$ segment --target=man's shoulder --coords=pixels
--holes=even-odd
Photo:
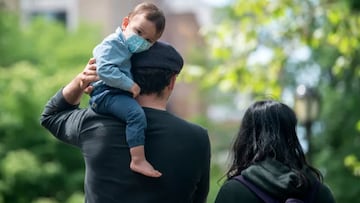
[[[177,117],[176,117],[179,121],[179,122],[174,129],[175,131],[180,132],[184,137],[185,135],[185,134],[190,138],[197,141],[196,142],[200,148],[201,143],[205,144],[202,146],[206,147],[204,146],[208,147],[210,145],[209,142],[208,130],[204,127],[192,121],[187,120]]]
[[[207,135],[207,129],[199,124],[189,120],[184,119],[174,115],[175,118],[178,119],[179,123],[180,123],[188,128],[192,128],[190,129],[198,131],[202,133],[206,133]]]
[[[84,122],[89,122],[91,126],[94,123],[99,125],[99,127],[104,126],[102,127],[107,127],[108,125],[116,127],[125,128],[126,123],[123,121],[111,115],[102,114],[95,112],[91,107],[87,107],[83,109],[83,114]]]
[[[160,111],[155,109],[147,108],[143,108],[145,112],[147,119],[149,128],[151,126],[155,128],[165,128],[170,131],[175,131],[178,133],[183,132],[181,133],[203,134],[207,135],[207,130],[203,127],[200,125],[180,117],[170,112],[166,111]]]
[[[257,197],[244,185],[238,181],[233,179],[230,179],[225,181],[218,192],[215,203],[228,202],[237,202],[236,200],[242,199],[245,202],[257,202]]]

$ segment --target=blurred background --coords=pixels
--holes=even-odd
[[[156,4],[165,12],[167,22],[165,31],[161,39],[174,45],[185,58],[185,66],[168,107],[174,114],[202,125],[208,129],[212,147],[211,185],[208,202],[213,202],[217,192],[224,180],[223,176],[228,166],[229,155],[228,151],[237,132],[244,110],[256,99],[274,98],[294,108],[299,118],[298,135],[311,163],[320,169],[339,203],[360,202],[360,93],[360,1],[354,0],[155,0]],[[80,153],[77,149],[59,142],[39,125],[39,118],[46,101],[58,90],[84,68],[92,53],[93,47],[114,30],[133,7],[142,1],[132,0],[0,0],[0,203],[83,203],[84,164]],[[88,97],[84,96],[82,103],[83,108],[87,106]]]

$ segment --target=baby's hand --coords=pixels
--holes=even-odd
[[[133,83],[135,84],[131,87],[130,92],[132,93],[133,97],[134,98],[135,98],[140,94],[140,90],[141,90],[137,83]]]

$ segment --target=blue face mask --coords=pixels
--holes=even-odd
[[[128,48],[131,53],[138,53],[146,50],[150,48],[152,44],[146,40],[142,37],[136,34],[134,34],[132,35],[126,39],[127,45],[128,43]]]

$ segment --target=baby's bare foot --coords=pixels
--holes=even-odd
[[[145,160],[141,160],[143,161],[136,161],[138,162],[132,161],[131,160],[130,167],[132,171],[133,169],[133,171],[144,175],[149,177],[153,177],[156,178],[161,176],[162,175],[159,171],[154,169],[150,163]]]

